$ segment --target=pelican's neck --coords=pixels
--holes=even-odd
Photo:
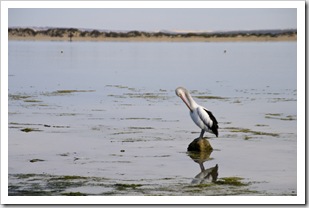
[[[191,95],[187,92],[185,93],[186,95],[186,97],[191,110],[192,110],[198,106],[198,105],[193,99]]]

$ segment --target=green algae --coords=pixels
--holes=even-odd
[[[38,131],[36,132],[41,131],[43,131],[35,128],[30,128],[26,127],[28,128],[24,128],[20,130],[27,133],[34,131]]]
[[[264,136],[268,136],[277,137],[280,135],[277,133],[273,133],[258,131],[251,130],[247,128],[230,127],[229,127],[225,128],[231,131],[231,132],[238,133],[249,133],[255,135]]]
[[[113,186],[115,186],[117,190],[122,190],[131,189],[135,189],[142,186],[141,184],[127,184],[117,183]]]
[[[74,180],[87,179],[87,177],[85,177],[74,175],[65,175],[63,176],[57,177],[50,179],[53,180]]]
[[[53,93],[58,94],[66,94],[80,92],[95,92],[95,90],[58,90]]]
[[[152,127],[127,127],[130,129],[135,129],[133,130],[140,129],[146,130],[149,129],[155,129]]]
[[[79,192],[64,192],[66,193],[61,193],[61,195],[68,196],[87,196],[87,194]]]
[[[46,96],[58,96],[69,95],[75,93],[80,93],[91,92],[95,92],[95,90],[57,90],[55,91],[49,92],[45,92],[41,93],[41,95]]]
[[[123,142],[146,142],[147,140],[139,138],[127,138],[123,140],[121,141]]]
[[[212,187],[216,186],[216,183],[212,182],[208,183],[204,183],[193,185],[187,186],[184,188],[196,188],[200,189]]]
[[[237,177],[223,177],[225,178],[221,178],[215,182],[214,183],[219,185],[223,185],[238,186],[245,186],[249,185],[248,183],[244,183],[240,181],[244,179],[243,178]]]
[[[251,139],[252,137],[245,135],[244,139],[247,140]]]
[[[189,185],[183,187],[183,192],[187,193],[189,195],[205,195],[220,196],[241,195],[261,195],[262,193],[258,191],[252,190],[248,187],[251,183],[252,182],[243,182],[244,178],[238,177],[224,177],[222,178],[218,178],[218,180],[213,182],[209,182],[197,184],[193,184]]]
[[[61,114],[57,114],[57,116],[75,116],[78,114],[74,113],[59,113]]]
[[[123,135],[128,134],[133,134],[144,133],[141,131],[120,131],[122,132],[118,132],[111,134],[114,135],[122,135],[125,134]]]
[[[22,100],[27,99],[32,97],[32,96],[24,94],[8,94],[8,98],[11,100]]]
[[[197,96],[193,96],[199,99],[211,99],[222,100],[226,100],[229,98],[217,96],[209,96],[203,95],[199,95]]]
[[[28,162],[34,163],[37,162],[42,162],[46,160],[38,159],[32,159]]]
[[[277,116],[281,116],[283,114],[279,113],[268,113],[264,115],[269,116],[274,116],[272,117]]]
[[[254,126],[261,127],[269,126],[270,125],[262,124],[257,124]]]
[[[17,173],[16,178],[21,179],[25,179],[32,178],[36,176],[36,174],[18,174]]]
[[[289,121],[297,120],[296,117],[296,115],[290,115],[284,116],[283,114],[279,113],[267,113],[266,115],[265,113],[265,118],[270,119],[276,119],[280,120]]]
[[[196,184],[189,184],[189,181],[185,182],[174,182],[175,178],[163,178],[151,180],[147,179],[141,179],[141,183],[133,183],[129,181],[116,181],[111,179],[99,177],[88,177],[76,175],[64,175],[34,174],[10,174],[8,178],[11,178],[8,188],[9,192],[9,196],[66,196],[107,195],[111,196],[130,195],[147,195],[151,196],[172,195],[234,195],[260,195],[261,193],[257,191],[253,191],[247,186],[251,184],[250,182],[246,183],[242,181],[244,178],[236,177],[228,177],[220,178],[215,182]],[[100,192],[95,193],[92,191],[99,188]]]
[[[24,100],[24,102],[33,103],[41,102],[43,101],[32,99],[30,100]]]
[[[148,100],[166,100],[170,98],[165,94],[167,93],[125,93],[124,95],[129,97],[132,98],[140,98]]]
[[[298,100],[294,98],[270,98],[269,101],[273,103],[280,102],[287,102],[292,101],[293,102]]]
[[[35,132],[39,132],[44,131],[38,128],[30,127],[25,127],[25,128],[22,126],[34,126],[38,127],[36,126],[47,128],[70,128],[70,126],[60,126],[56,125],[42,124],[26,123],[10,122],[9,125],[10,125],[9,128],[13,128],[20,129],[20,131],[27,133],[35,131]]]
[[[122,89],[127,89],[131,91],[137,91],[137,89],[135,88],[122,85],[107,85],[104,87],[112,87]]]

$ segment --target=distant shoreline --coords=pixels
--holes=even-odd
[[[226,32],[213,32],[195,33],[191,32],[183,33],[153,32],[132,31],[124,32],[101,32],[97,30],[87,31],[71,28],[56,28],[36,31],[36,30],[29,28],[9,28],[8,35],[8,40],[33,41],[86,41],[125,42],[245,42],[268,41],[297,41],[297,34],[296,30],[281,30],[259,31],[248,31]]]
[[[194,38],[196,37],[188,38],[165,38],[143,37],[139,37],[133,38],[135,37],[127,38],[93,38],[89,37],[83,38],[76,38],[72,39],[72,42],[83,41],[87,41],[110,42],[118,42],[116,41],[123,42],[251,42],[278,41],[276,42],[285,41],[297,41],[297,40],[296,36],[292,37],[288,36],[283,36],[274,38],[270,37],[252,37],[248,36],[250,37],[234,37],[212,38]],[[9,36],[8,40],[10,41],[14,40],[19,41],[69,41],[69,39],[67,38],[51,37],[27,37],[13,36]]]

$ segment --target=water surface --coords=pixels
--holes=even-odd
[[[155,42],[49,42],[9,41],[9,195],[16,195],[182,195],[296,195],[297,169],[296,99],[297,95],[296,80],[296,42],[181,43]],[[186,149],[189,143],[199,135],[199,128],[191,121],[187,108],[173,91],[179,86],[183,86],[190,90],[195,100],[212,111],[219,123],[219,138],[206,134],[214,150],[209,156],[199,156],[205,159],[204,165],[205,169],[218,166],[218,184],[209,181],[192,184],[194,177],[201,172],[200,166],[187,153]],[[239,184],[223,183],[226,179],[236,179]]]

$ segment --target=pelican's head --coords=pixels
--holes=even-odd
[[[175,91],[176,95],[180,97],[185,97],[185,95],[187,92],[187,90],[186,89],[182,87],[178,87]]]
[[[187,90],[186,89],[182,87],[178,87],[175,91],[176,95],[179,97],[180,97],[190,110],[191,111],[192,111],[191,104],[190,106],[190,101],[188,99],[189,94]]]

